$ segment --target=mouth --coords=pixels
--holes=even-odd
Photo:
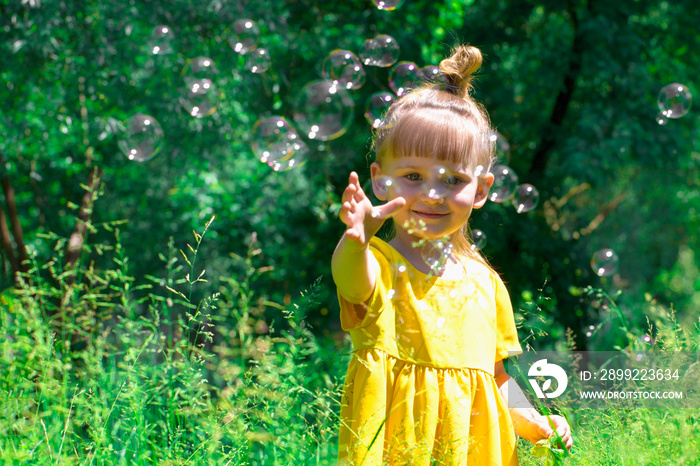
[[[413,213],[419,217],[429,219],[437,219],[442,218],[448,215],[447,213],[430,212],[426,211],[420,211],[414,210]]]

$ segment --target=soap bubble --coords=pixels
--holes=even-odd
[[[233,25],[233,29],[231,37],[229,37],[228,42],[235,52],[242,54],[246,54],[256,48],[259,41],[260,32],[258,27],[255,22],[249,19],[238,19]]]
[[[518,186],[513,194],[512,204],[516,209],[518,213],[529,212],[537,207],[539,200],[539,193],[537,189],[530,184],[522,184]]]
[[[363,44],[363,48],[360,54],[360,58],[365,66],[387,67],[391,66],[398,61],[400,48],[398,42],[392,37],[388,35],[379,35],[374,38],[365,40]]]
[[[217,109],[219,102],[219,98],[218,91],[215,84],[209,79],[204,78],[202,79],[187,79],[185,93],[180,100],[183,106],[191,116],[201,118],[213,114]]]
[[[324,141],[335,139],[343,135],[351,123],[354,111],[354,102],[350,97],[345,89],[334,84],[330,81],[314,81],[303,87],[295,103],[294,120],[304,135],[310,139],[316,139]]]
[[[175,37],[171,27],[164,25],[158,25],[153,29],[149,43],[149,47],[153,55],[161,55],[173,53],[173,46]]]
[[[391,11],[401,6],[404,0],[372,0],[378,9],[383,10]]]
[[[644,346],[654,346],[656,342],[653,337],[647,334],[645,334],[639,338],[640,343]]]
[[[301,139],[297,139],[292,144],[294,150],[292,156],[283,160],[279,160],[268,162],[268,164],[275,172],[284,171],[303,166],[306,162],[308,158],[309,150],[307,145]]]
[[[426,193],[428,198],[435,201],[444,201],[445,198],[448,192],[448,186],[446,182],[446,177],[447,173],[445,167],[438,166],[433,169],[437,176],[440,181],[440,183],[431,187],[426,183],[422,184],[421,189],[427,189]]]
[[[185,81],[192,81],[202,79],[208,79],[213,81],[218,73],[215,63],[210,57],[197,57],[188,61],[183,70],[183,74]]]
[[[393,68],[389,77],[389,85],[399,98],[418,86],[421,80],[419,68],[412,62],[404,61],[399,63]]]
[[[661,126],[666,124],[668,122],[668,118],[664,113],[660,112],[656,115],[656,120],[657,124]]]
[[[262,163],[266,163],[276,171],[284,171],[301,165],[307,160],[308,148],[285,118],[278,116],[274,116],[258,120],[255,125],[252,132],[252,146],[255,153]]]
[[[213,114],[217,109],[219,102],[219,94],[215,81],[218,71],[213,60],[208,57],[202,56],[189,60],[183,69],[184,89],[180,102],[190,115],[194,117],[201,118]]]
[[[483,249],[486,243],[487,239],[486,235],[483,231],[478,229],[471,230],[472,249],[477,250]]]
[[[438,66],[433,65],[429,65],[420,69],[419,74],[422,81],[431,82],[435,82],[442,81],[442,75]]]
[[[608,276],[612,275],[616,272],[619,265],[619,258],[615,252],[611,249],[607,248],[596,251],[593,255],[591,261],[591,266],[594,272],[599,276]]]
[[[362,189],[365,194],[369,198],[372,205],[375,206],[382,204],[383,202],[376,197],[374,193],[372,181],[371,179],[367,179],[362,185]]]
[[[510,198],[513,194],[518,183],[518,176],[510,167],[502,165],[495,165],[491,170],[491,172],[494,176],[494,182],[489,194],[489,199],[494,202],[501,203]]]
[[[381,196],[383,198],[382,201],[388,198],[393,199],[402,195],[403,193],[401,186],[394,177],[386,176],[382,176],[377,179],[376,184],[378,187],[379,192],[377,197]]]
[[[594,325],[589,325],[587,328],[586,335],[588,338],[592,337],[595,332],[596,329]]]
[[[421,244],[421,257],[425,263],[430,268],[431,273],[441,274],[445,269],[448,261],[452,255],[453,244],[445,240],[437,240],[435,241],[428,241]]]
[[[397,274],[402,274],[406,273],[408,269],[405,263],[401,261],[399,261],[392,264],[394,269]]]
[[[685,85],[678,83],[672,83],[662,88],[659,93],[657,101],[658,107],[665,116],[669,118],[679,118],[687,114],[692,104],[692,96],[689,90]]]
[[[324,61],[322,74],[324,79],[331,81],[341,87],[348,89],[359,89],[365,82],[365,72],[362,64],[355,54],[346,50],[333,50]]]
[[[384,116],[391,105],[396,99],[395,95],[388,92],[380,91],[374,93],[368,98],[364,115],[368,122],[375,128],[379,128],[384,126]]]
[[[287,120],[284,117],[275,116],[258,120],[253,127],[252,136],[252,146],[254,151],[260,160],[265,163],[271,160],[276,160],[284,158],[289,155],[291,149],[291,144],[295,138],[296,133]]]
[[[600,296],[602,297],[597,297],[593,298],[590,302],[590,306],[596,309],[603,311],[609,311],[612,307],[612,303],[609,298],[604,296]]]
[[[489,133],[489,141],[494,145],[495,153],[495,157],[496,163],[505,164],[509,163],[510,159],[510,145],[503,135],[498,132],[494,130]]]
[[[158,152],[163,139],[163,132],[162,128],[157,120],[151,116],[139,113],[124,121],[124,125],[118,145],[120,149],[126,156],[130,160],[141,162],[147,161],[155,156]]]
[[[258,74],[265,72],[269,68],[271,64],[270,56],[267,50],[263,48],[257,48],[251,52],[247,59],[245,69],[253,73]]]

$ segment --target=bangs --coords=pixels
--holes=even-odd
[[[419,111],[407,112],[394,122],[387,137],[382,141],[377,154],[378,159],[388,156],[399,157],[411,157],[432,158],[462,165],[473,166],[481,165],[486,169],[490,167],[491,151],[491,145],[486,131],[482,131],[478,123],[468,116],[457,113],[451,109],[441,108],[424,108]]]

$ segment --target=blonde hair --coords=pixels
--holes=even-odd
[[[478,48],[468,45],[462,45],[453,49],[451,56],[441,61],[439,66],[442,83],[426,83],[397,100],[386,113],[383,124],[375,130],[373,146],[378,164],[387,157],[424,157],[470,166],[484,175],[489,171],[493,163],[493,144],[490,138],[492,130],[488,114],[482,105],[471,96],[474,74],[482,64],[482,54]],[[478,260],[488,266],[487,261],[471,245],[468,223],[452,237],[453,248],[457,254]]]

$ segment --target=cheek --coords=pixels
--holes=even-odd
[[[404,183],[400,182],[396,182],[389,190],[389,195],[391,199],[399,197],[403,197],[406,199],[414,197],[417,191],[415,187],[409,184]]]
[[[454,204],[459,206],[463,208],[470,208],[473,206],[475,199],[475,194],[476,196],[475,190],[470,189],[459,193],[459,195],[453,197]]]

